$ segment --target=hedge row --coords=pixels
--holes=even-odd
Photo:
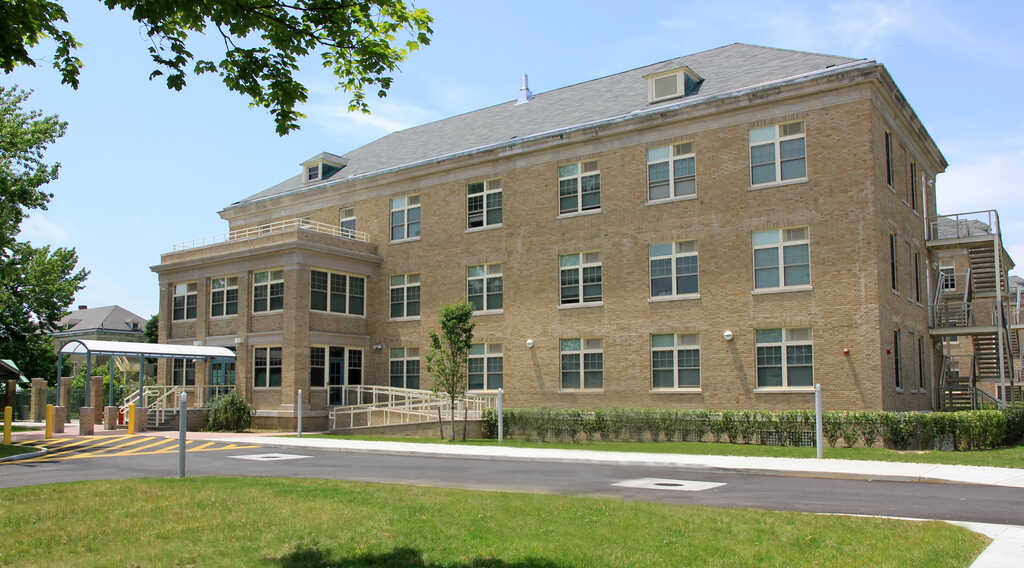
[[[577,441],[582,440],[659,440],[700,441],[709,437],[717,442],[782,445],[813,445],[814,411],[787,411],[773,412],[750,410],[736,411],[635,409],[574,409],[516,408],[504,410],[505,436],[512,438]],[[888,447],[903,449],[910,447],[966,450],[998,447],[1014,443],[1024,437],[1024,408],[1001,410],[985,410],[942,413],[856,411],[826,411],[823,416],[823,434],[828,444],[834,448],[842,442],[847,448],[860,444],[871,448],[882,441]],[[497,437],[497,415],[495,410],[485,410],[483,427],[484,437]]]

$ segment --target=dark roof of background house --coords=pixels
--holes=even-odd
[[[123,331],[135,331],[142,333],[146,324],[145,319],[117,305],[103,307],[83,309],[73,311],[58,322],[59,329],[57,333],[80,332],[94,330]],[[135,328],[131,327],[133,323],[137,324]]]
[[[351,177],[554,130],[626,115],[632,112],[678,103],[679,98],[653,104],[648,103],[648,85],[645,75],[686,65],[704,79],[694,94],[700,97],[719,95],[826,69],[838,65],[867,60],[734,43],[728,45],[537,94],[527,103],[517,105],[514,100],[395,132],[344,154],[349,164],[324,181],[339,181]],[[299,174],[236,203],[238,205],[286,193],[303,187],[303,174]]]

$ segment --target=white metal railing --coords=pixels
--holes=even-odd
[[[929,240],[946,239],[954,239],[980,236],[999,235],[999,220],[997,210],[983,210],[981,211],[967,212],[948,215],[942,215],[929,218],[928,222]]]
[[[330,413],[331,430],[364,428],[374,426],[406,424],[419,424],[439,420],[451,420],[453,411],[447,395],[426,390],[370,385],[350,385],[336,388],[336,394],[345,405],[333,407]],[[456,418],[465,417],[473,420],[482,418],[484,410],[496,407],[497,395],[468,393],[456,401],[454,412]]]
[[[304,219],[295,218],[237,230],[231,232],[174,244],[171,252],[176,252],[228,242],[249,239],[272,234],[298,230],[306,230],[358,241],[369,242],[369,235],[364,232]]]

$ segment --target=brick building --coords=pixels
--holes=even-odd
[[[161,368],[162,381],[200,385],[230,381],[257,409],[260,424],[292,425],[298,387],[315,421],[344,401],[342,385],[355,383],[427,388],[424,352],[442,304],[468,299],[476,309],[475,343],[470,360],[470,388],[486,393],[502,385],[508,405],[685,407],[690,408],[808,408],[814,383],[822,383],[829,407],[853,409],[930,409],[938,406],[943,352],[930,319],[929,298],[938,278],[929,237],[936,219],[935,178],[948,164],[884,67],[875,61],[734,44],[534,95],[524,83],[516,100],[393,133],[343,155],[321,153],[302,163],[297,175],[221,210],[231,232],[223,239],[180,244],[152,268],[160,277],[160,341],[233,346],[239,355],[233,369],[194,369],[184,360]]]

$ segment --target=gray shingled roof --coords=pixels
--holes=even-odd
[[[679,103],[679,98],[652,105],[648,103],[647,74],[686,65],[704,79],[693,96],[703,97],[719,95],[840,65],[864,60],[736,43],[722,47],[662,62],[538,94],[529,103],[516,105],[515,100],[392,133],[345,154],[349,164],[326,181],[335,181],[558,129],[626,115],[632,112]],[[300,189],[303,185],[302,173],[236,203],[240,205]]]
[[[117,305],[108,306],[74,311],[57,322],[60,329],[58,333],[79,332],[98,329],[114,331],[137,331],[141,334],[146,324],[146,320],[135,314]],[[136,323],[137,328],[132,328],[131,323]],[[69,323],[71,327],[67,328]]]

